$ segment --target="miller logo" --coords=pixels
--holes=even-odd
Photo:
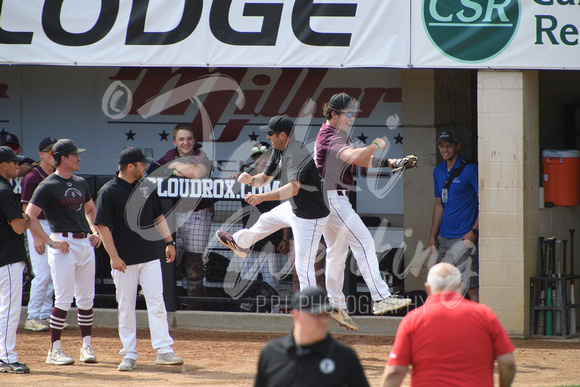
[[[511,42],[518,28],[520,20],[520,0],[423,0],[422,14],[424,26],[427,34],[434,45],[444,54],[460,62],[480,62],[493,58],[504,50]]]

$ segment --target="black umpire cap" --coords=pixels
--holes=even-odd
[[[292,309],[303,311],[316,315],[324,313],[330,313],[338,310],[330,304],[326,291],[320,287],[308,287],[294,294],[292,304]]]

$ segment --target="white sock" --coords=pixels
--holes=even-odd
[[[90,346],[91,344],[91,336],[89,335],[82,337],[83,345],[84,346]]]
[[[54,342],[53,342],[51,347],[51,351],[57,350],[61,349],[61,342],[62,341],[58,340]]]

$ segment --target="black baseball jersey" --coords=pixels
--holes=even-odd
[[[347,345],[335,340],[329,335],[322,341],[309,346],[297,346],[292,335],[270,340],[263,348],[259,360],[255,383],[255,387],[342,387],[369,386],[361,364],[355,351]]]
[[[50,225],[51,231],[56,233],[69,232],[83,232],[90,233],[91,230],[85,215],[84,204],[91,200],[91,194],[87,182],[79,176],[73,175],[67,180],[54,173],[43,180],[35,190],[30,202],[42,209]]]
[[[0,175],[0,263],[0,267],[22,261],[26,260],[26,252],[24,244],[24,238],[23,234],[17,234],[8,222],[11,222],[12,220],[22,218],[22,208],[19,204],[18,200],[9,181]]]
[[[322,188],[322,182],[311,155],[302,143],[294,140],[291,140],[283,151],[278,150],[274,150],[266,167],[264,173],[269,176],[280,176],[280,186],[284,186],[290,182],[298,180],[301,184],[298,194],[290,199],[294,213],[299,217],[305,219],[316,219],[325,217],[329,214]]]
[[[140,180],[131,184],[119,177],[115,177],[102,187],[98,194],[96,201],[97,212],[95,222],[110,228],[117,252],[126,265],[130,265],[148,262],[164,256],[164,248],[165,244],[160,242],[162,240],[161,235],[156,242],[143,237],[139,230],[130,227],[126,219],[129,212],[140,215],[137,226],[142,229],[150,229],[154,224],[154,219],[163,214],[162,204],[155,190],[156,186],[151,185],[148,180]]]

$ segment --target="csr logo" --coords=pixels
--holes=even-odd
[[[520,0],[423,0],[422,15],[425,29],[433,44],[444,54],[460,62],[480,62],[492,58],[502,52],[509,44],[515,35],[519,24],[521,11]]]

